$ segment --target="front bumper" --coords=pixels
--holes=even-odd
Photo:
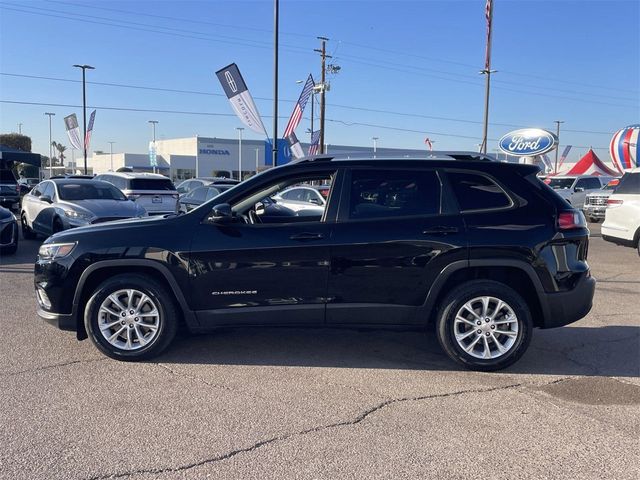
[[[606,207],[602,206],[584,206],[583,211],[584,215],[588,218],[592,218],[605,219],[605,213]]]
[[[584,276],[571,291],[552,293],[546,293],[542,300],[546,305],[545,317],[542,328],[553,328],[563,326],[577,321],[586,316],[592,308],[596,282],[595,278],[588,276]]]
[[[51,312],[47,311],[40,307],[37,311],[38,316],[44,320],[48,323],[62,330],[71,331],[77,331],[76,320],[72,314],[63,314]]]

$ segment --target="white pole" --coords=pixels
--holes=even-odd
[[[49,154],[50,152],[49,159],[49,178],[53,177],[52,171],[53,173],[52,166],[53,161],[52,144],[52,132],[51,117],[55,115],[55,113],[48,112],[44,113],[49,117]]]
[[[255,151],[256,154],[255,159],[255,171],[256,175],[258,173],[259,163],[259,148],[256,148]]]
[[[113,143],[116,143],[112,141],[111,141],[107,143],[111,144],[110,145],[110,170],[113,171],[113,166],[114,168],[113,161]]]
[[[239,157],[238,172],[238,180],[242,182],[242,131],[245,129],[242,127],[237,127],[236,129],[238,130],[239,136],[239,154],[238,159]]]

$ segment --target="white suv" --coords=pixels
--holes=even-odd
[[[160,174],[124,172],[111,172],[97,175],[95,179],[109,182],[118,188],[131,200],[133,200],[139,204],[147,211],[149,215],[158,215],[174,213],[178,213],[178,193],[174,185],[170,179]]]
[[[604,176],[576,175],[572,176],[556,176],[547,178],[545,182],[559,194],[563,198],[576,209],[582,209],[584,205],[587,193],[599,190],[609,182],[614,177]]]
[[[604,239],[611,242],[622,245],[637,248],[640,256],[640,168],[635,168],[623,176],[614,192],[607,200],[607,208],[605,212],[605,220],[602,226],[601,232]]]

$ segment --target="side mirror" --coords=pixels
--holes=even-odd
[[[43,195],[39,197],[41,201],[51,204],[52,202],[51,196]]]
[[[583,192],[586,190],[582,187],[575,187],[574,190],[574,192],[578,193],[579,192]]]
[[[309,202],[312,204],[320,206],[321,204],[320,200],[316,198],[310,198]]]
[[[212,212],[208,219],[210,222],[217,223],[229,223],[232,219],[233,214],[231,207],[228,203],[223,203],[217,205],[213,207]]]

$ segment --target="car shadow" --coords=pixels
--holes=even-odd
[[[213,334],[180,337],[167,352],[156,360],[162,363],[320,367],[345,368],[432,370],[462,370],[444,355],[433,332],[404,332],[377,330],[270,328],[239,329],[222,329]],[[586,375],[632,377],[640,375],[639,349],[640,339],[640,326],[617,326],[589,327],[571,326],[549,330],[536,330],[527,353],[514,365],[503,371],[513,374]]]

